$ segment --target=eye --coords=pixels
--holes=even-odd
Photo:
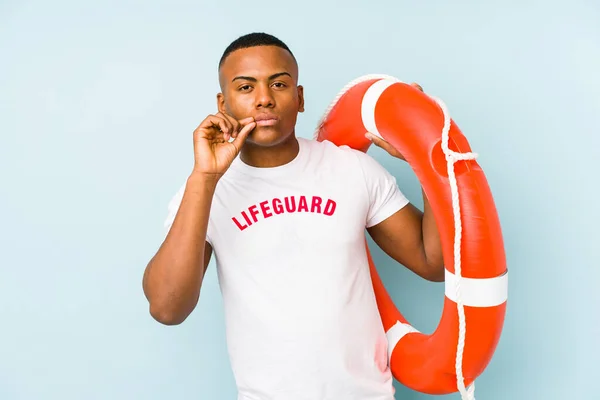
[[[282,89],[286,87],[287,85],[285,83],[281,82],[276,82],[274,83],[273,84],[273,85],[275,88]]]
[[[238,91],[243,91],[241,92],[248,91],[251,89],[251,86],[247,84],[245,85],[243,85],[238,88]]]

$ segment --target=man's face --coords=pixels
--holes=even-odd
[[[224,112],[239,120],[253,116],[257,123],[256,127],[246,140],[261,146],[270,146],[278,144],[289,138],[294,132],[298,112],[304,112],[303,88],[297,84],[298,80],[298,68],[296,62],[289,52],[276,46],[257,46],[249,48],[237,50],[231,53],[225,60],[219,71],[219,78],[222,92],[217,97],[219,111]]]

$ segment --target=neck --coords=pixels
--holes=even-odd
[[[292,134],[282,142],[272,146],[261,146],[251,142],[246,142],[240,152],[240,158],[244,163],[253,167],[262,168],[270,168],[282,166],[292,161],[299,154],[299,144],[294,134]]]

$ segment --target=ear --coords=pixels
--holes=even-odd
[[[299,112],[303,112],[305,111],[304,106],[304,97],[303,86],[299,85],[298,84],[297,90],[298,88],[299,106]]]
[[[218,93],[217,96],[217,107],[220,113],[225,113],[225,101],[224,96],[222,93]]]

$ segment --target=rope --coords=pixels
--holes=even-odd
[[[455,275],[457,279],[456,290],[456,297],[459,320],[459,335],[457,347],[455,366],[457,381],[457,386],[463,400],[475,400],[475,381],[467,389],[465,386],[462,365],[466,334],[466,321],[464,307],[461,296],[461,252],[462,226],[458,188],[454,167],[455,162],[463,160],[472,160],[477,158],[477,153],[459,153],[449,149],[449,133],[451,122],[447,107],[440,98],[431,97],[440,107],[444,116],[444,125],[442,131],[442,150],[446,157],[449,181],[450,185],[455,228],[454,245],[454,253]],[[331,111],[343,95],[354,86],[365,81],[376,79],[384,79],[399,83],[403,82],[392,76],[380,74],[372,74],[362,76],[350,82],[342,88],[336,97],[332,100],[318,123],[314,133],[315,140],[320,130]]]
[[[462,363],[465,343],[466,331],[466,325],[464,307],[462,301],[460,287],[461,279],[461,253],[462,225],[458,189],[454,167],[455,163],[460,160],[472,160],[478,157],[476,153],[460,153],[452,151],[449,147],[449,132],[451,123],[448,110],[445,104],[439,99],[434,97],[434,99],[442,109],[444,116],[444,126],[442,132],[442,149],[446,157],[447,163],[448,175],[451,191],[455,229],[454,246],[454,260],[455,276],[457,277],[456,294],[457,306],[459,318],[459,336],[457,348],[456,363],[455,365],[457,378],[457,385],[463,400],[475,400],[474,394],[475,386],[474,381],[468,390],[465,388],[462,370]]]

